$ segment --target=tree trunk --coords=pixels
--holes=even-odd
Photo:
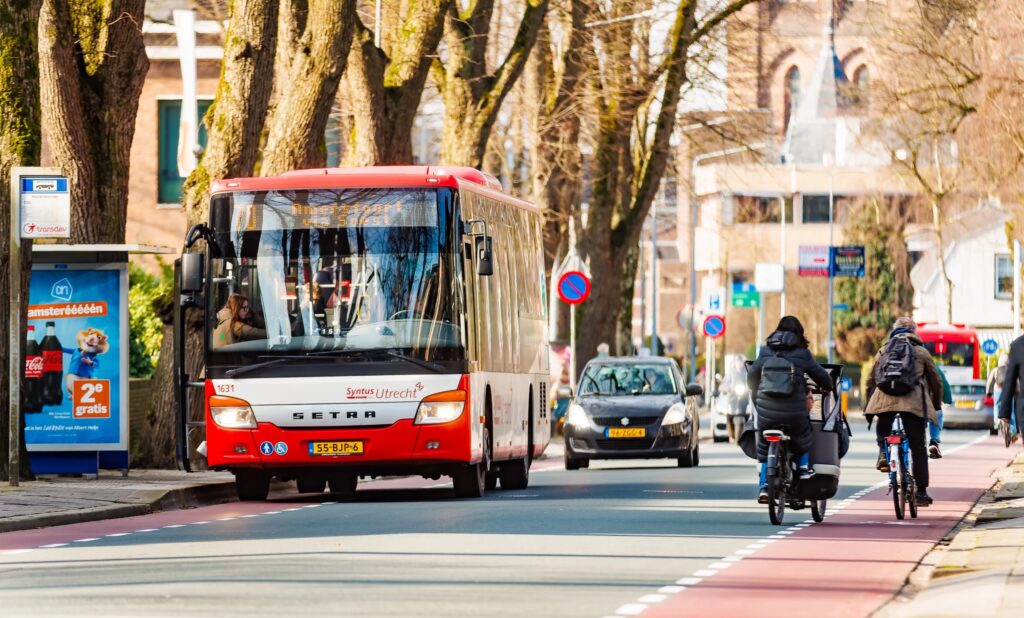
[[[10,420],[8,380],[9,352],[10,292],[11,274],[21,277],[22,301],[27,298],[31,260],[31,241],[23,241],[21,255],[22,271],[12,274],[8,265],[11,209],[9,181],[12,167],[38,165],[40,156],[40,129],[37,29],[40,0],[9,0],[0,10],[0,177],[4,182],[0,189],[0,305],[3,335],[0,339],[0,364],[5,377],[0,380],[0,483],[9,478],[8,455],[11,436],[8,429]],[[24,437],[24,420],[19,423],[20,446],[19,453],[21,479],[29,479],[31,475]],[[16,309],[21,312],[19,333],[26,333],[26,302]],[[23,342],[25,337],[19,336],[18,340]]]
[[[944,318],[947,323],[952,323],[953,319],[953,290],[954,284],[948,273],[942,229],[942,224],[941,209],[937,200],[932,200],[933,230],[936,240],[936,248],[937,264],[939,268],[943,283],[945,294]]]
[[[66,0],[44,0],[40,16],[39,53],[42,114],[54,160],[69,176],[73,221],[71,243],[124,243],[127,208],[130,151],[136,123],[139,98],[149,66],[141,29],[144,18],[144,0],[107,0],[98,4],[70,3]]]
[[[277,175],[292,169],[322,166],[326,157],[323,136],[351,45],[355,18],[355,0],[310,0],[304,19],[291,19],[289,23],[304,23],[304,28],[292,49],[291,58],[278,63],[280,72],[274,78],[282,85],[273,111],[268,118],[269,132],[261,164],[261,174],[265,176]],[[288,9],[295,10],[295,3],[287,3]]]
[[[487,71],[486,53],[491,24],[491,16],[495,0],[476,0],[465,14],[460,14],[457,3],[452,3],[447,15],[445,33],[448,60],[446,64],[436,61],[434,74],[445,105],[441,150],[441,163],[448,165],[458,165],[478,168],[482,165],[488,140],[503,101],[520,75],[541,30],[548,7],[548,0],[528,0],[516,36],[506,57],[499,68],[491,74]]]
[[[277,0],[235,0],[227,31],[222,72],[214,102],[206,117],[209,139],[201,161],[185,182],[183,201],[189,224],[203,222],[208,218],[209,186],[212,179],[248,176],[253,173],[271,91],[266,85],[272,83],[277,23]],[[154,404],[149,416],[148,434],[140,440],[147,446],[139,452],[140,461],[163,467],[174,466],[175,412],[174,408],[173,333],[166,325],[159,361],[154,377]],[[201,311],[193,310],[189,312],[186,344],[186,371],[193,379],[204,374]],[[189,407],[197,421],[204,405],[200,393],[195,392]]]
[[[434,53],[442,35],[445,13],[451,0],[410,0],[410,6],[401,24],[392,30],[397,33],[387,53],[375,45],[373,33],[357,19],[345,77],[348,107],[354,117],[345,156],[345,164],[354,166],[411,164],[412,158],[411,133]]]

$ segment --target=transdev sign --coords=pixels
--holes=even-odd
[[[21,238],[31,239],[36,238],[70,238],[70,196],[68,179],[64,177],[29,177],[21,177],[20,196],[21,228]]]

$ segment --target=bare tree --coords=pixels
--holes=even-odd
[[[494,71],[488,71],[487,52],[496,0],[474,0],[465,11],[460,9],[457,2],[450,2],[446,16],[445,37],[447,60],[435,59],[433,75],[445,104],[445,111],[441,150],[443,164],[481,167],[489,136],[502,103],[521,73],[543,23],[549,0],[528,0],[514,40],[503,61]]]
[[[43,123],[54,160],[70,178],[72,211],[75,222],[72,231],[72,242],[123,242],[126,225],[130,152],[135,129],[139,98],[149,66],[141,29],[145,0],[108,0],[92,3],[44,0],[40,16],[39,59]]]
[[[9,179],[12,167],[34,165],[39,163],[41,135],[39,101],[37,26],[41,0],[8,0],[0,10],[0,178]],[[6,261],[11,249],[9,242],[11,231],[9,226],[11,212],[10,193],[7,187],[1,187],[0,195],[0,258],[4,263],[0,271],[0,317],[4,325],[4,336],[0,338],[0,363],[7,372],[10,351],[7,326],[10,322],[10,287],[12,271]],[[9,476],[8,453],[11,436],[8,432],[10,417],[8,379],[0,380],[0,479]],[[23,298],[27,297],[31,259],[31,240],[22,243],[21,260],[22,270],[14,276],[20,276]],[[21,478],[31,478],[24,438],[24,421],[19,422]],[[22,302],[19,333],[25,332],[27,304]]]
[[[278,20],[276,0],[237,0],[233,3],[224,46],[224,62],[213,105],[204,118],[209,136],[208,145],[199,164],[185,181],[183,202],[189,224],[204,222],[208,215],[210,181],[214,179],[253,175],[271,91],[266,85],[272,83]],[[174,465],[174,409],[173,334],[169,325],[164,328],[164,338],[154,379],[163,388],[156,392],[146,431],[140,441],[144,447],[136,455],[139,463],[156,467],[166,467]],[[193,315],[188,326],[186,349],[186,371],[191,375],[201,375],[203,370],[202,321],[197,315]],[[196,401],[192,409],[201,409],[201,401]],[[165,316],[165,324],[169,324],[171,316]]]
[[[945,318],[951,322],[954,283],[947,272],[946,255],[947,245],[943,225],[958,201],[969,201],[971,197],[966,190],[970,182],[961,163],[959,150],[966,121],[977,112],[977,88],[982,77],[975,48],[978,37],[975,4],[956,0],[918,0],[906,19],[892,26],[892,32],[882,53],[891,61],[891,71],[884,79],[878,94],[882,108],[887,112],[883,130],[891,151],[895,165],[909,174],[930,206],[938,267],[944,283],[946,299]]]
[[[576,348],[581,360],[589,359],[595,352],[597,344],[607,339],[619,353],[628,351],[632,326],[632,299],[638,255],[637,246],[644,221],[666,171],[671,153],[670,139],[675,129],[682,89],[689,81],[689,58],[728,18],[754,0],[733,0],[705,6],[696,0],[681,0],[678,5],[659,60],[649,53],[649,23],[632,18],[639,7],[612,3],[600,20],[603,26],[594,29],[595,68],[589,73],[597,108],[592,194],[581,246],[593,272],[602,274],[594,282],[590,299],[584,306],[584,319],[590,327],[582,333]]]
[[[291,169],[314,167],[325,162],[324,133],[351,46],[356,17],[355,0],[287,0],[282,2],[280,23],[286,28],[278,37],[278,59],[275,81],[278,85],[278,96],[268,121],[269,133],[263,153],[260,172],[264,175],[276,175]]]
[[[381,38],[381,47],[375,43],[374,32],[358,18],[355,23],[355,33],[345,77],[346,89],[346,108],[352,116],[352,128],[346,149],[345,164],[353,165],[409,164],[412,160],[411,132],[436,49],[442,35],[445,16],[452,0],[410,0],[403,4],[403,13],[394,15],[388,28],[393,35]]]

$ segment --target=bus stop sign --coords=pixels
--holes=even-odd
[[[591,281],[585,274],[579,271],[567,271],[560,278],[558,284],[558,294],[562,301],[568,304],[573,305],[581,304],[588,298],[591,290]]]

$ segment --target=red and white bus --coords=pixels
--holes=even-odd
[[[941,366],[948,379],[952,381],[980,379],[980,360],[978,336],[975,329],[961,324],[948,324],[920,323],[917,332],[937,364]]]
[[[478,497],[501,481],[502,488],[526,488],[531,460],[543,452],[550,438],[547,398],[549,373],[541,215],[535,207],[503,193],[496,179],[470,168],[410,166],[295,171],[279,177],[222,180],[212,184],[209,222],[190,229],[179,269],[179,323],[190,305],[205,311],[203,343],[206,376],[192,380],[184,373],[185,329],[178,327],[179,460],[188,468],[190,426],[205,423],[205,443],[198,448],[209,468],[233,471],[240,499],[265,500],[271,477],[296,480],[300,490],[352,494],[360,477],[386,475],[452,476],[457,497]],[[206,420],[191,422],[187,406],[189,388],[202,388]],[[203,239],[203,251],[189,251]]]

